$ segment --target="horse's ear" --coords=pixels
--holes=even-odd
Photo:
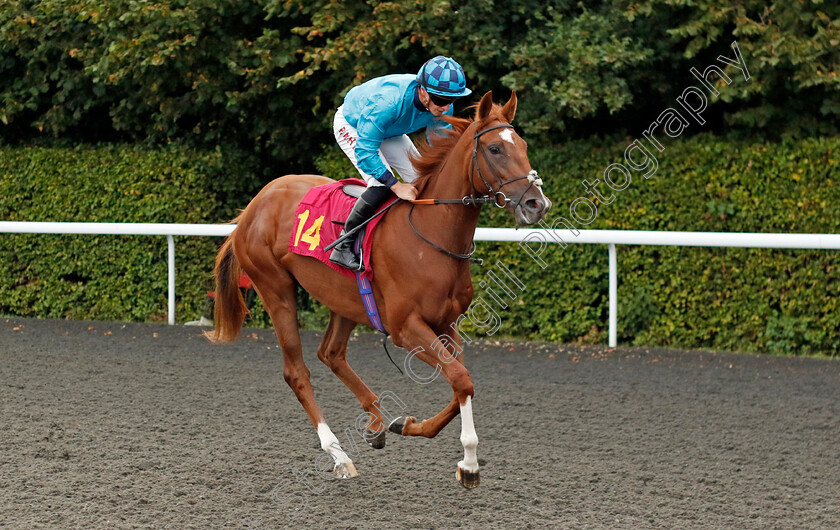
[[[493,106],[492,91],[488,91],[482,98],[478,106],[477,119],[481,120],[489,116]]]
[[[512,123],[516,112],[517,104],[517,99],[515,91],[511,91],[511,96],[509,100],[505,105],[502,110],[502,114],[505,118],[508,123]]]

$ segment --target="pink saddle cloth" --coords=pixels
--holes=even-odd
[[[348,195],[342,191],[342,187],[348,184],[366,185],[362,179],[345,179],[337,182],[314,187],[307,192],[295,211],[295,221],[289,243],[289,251],[300,255],[314,257],[332,269],[354,279],[356,273],[329,261],[330,252],[323,249],[337,239],[340,234],[346,219],[357,199]],[[361,277],[370,280],[374,277],[371,263],[373,232],[385,214],[381,214],[368,223],[364,229],[364,238],[361,245],[363,262],[365,270],[361,273]],[[393,201],[387,201],[376,212],[386,207]]]

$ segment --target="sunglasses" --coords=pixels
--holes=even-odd
[[[439,107],[446,107],[455,101],[453,98],[447,98],[430,93],[427,92],[429,96],[432,103]]]

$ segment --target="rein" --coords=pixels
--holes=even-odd
[[[416,205],[412,204],[411,208],[408,215],[408,223],[415,234],[422,240],[436,250],[447,256],[457,259],[468,259],[472,263],[483,264],[483,260],[478,258],[473,258],[472,256],[476,250],[475,242],[473,242],[473,248],[469,253],[465,254],[456,253],[445,249],[432,242],[420,234],[419,232],[411,222],[411,215]]]
[[[501,208],[512,202],[515,206],[519,206],[523,197],[535,185],[539,187],[543,183],[534,169],[527,174],[504,181],[499,177],[492,165],[489,167],[499,186],[495,191],[485,178],[478,163],[478,149],[480,145],[479,138],[483,135],[491,131],[502,128],[513,128],[512,124],[504,123],[481,130],[474,134],[474,144],[469,173],[474,194],[458,199],[419,199],[411,200],[412,206],[408,214],[408,223],[413,231],[419,238],[439,252],[455,259],[468,259],[471,263],[483,264],[483,260],[472,257],[476,250],[476,246],[474,240],[472,250],[467,254],[456,253],[442,248],[420,234],[411,221],[411,215],[416,205],[462,204],[468,206],[479,206],[492,203]],[[515,201],[506,196],[501,190],[504,186],[525,179],[529,180],[529,187],[520,195],[519,199]],[[490,194],[479,195],[472,176],[475,171]],[[488,158],[483,146],[480,147],[485,160],[489,162]]]

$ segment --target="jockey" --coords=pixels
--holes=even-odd
[[[410,184],[418,177],[408,156],[419,156],[417,149],[407,135],[422,128],[448,126],[443,122],[434,120],[444,114],[453,115],[452,101],[470,94],[462,67],[450,57],[437,56],[424,63],[417,74],[392,74],[370,80],[350,90],[334,116],[334,134],[339,145],[365,180],[367,188],[356,202],[347,219],[341,236],[369,218],[392,193],[405,200],[414,200],[418,191]],[[363,264],[353,251],[354,240],[352,236],[333,248],[329,261],[353,270],[363,270]],[[392,171],[393,167],[404,182],[400,182]]]

